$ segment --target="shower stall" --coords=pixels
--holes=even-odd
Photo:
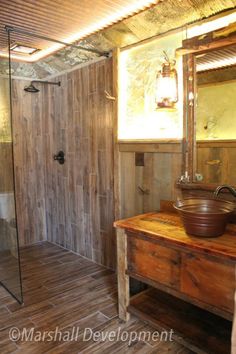
[[[1,155],[0,166],[0,282],[19,302],[23,303],[21,268],[28,268],[23,258],[20,263],[20,248],[26,246],[46,241],[58,245],[111,268],[115,261],[109,250],[114,249],[115,236],[112,224],[114,219],[113,160],[113,101],[107,99],[105,92],[112,92],[113,87],[112,74],[112,59],[108,53],[61,42],[63,58],[70,59],[77,55],[81,62],[94,59],[94,63],[72,68],[71,72],[59,70],[55,75],[45,73],[43,62],[38,60],[34,67],[31,63],[21,64],[11,61],[11,46],[18,41],[28,43],[29,37],[38,39],[46,46],[48,41],[58,43],[58,41],[10,27],[6,31],[8,39],[8,60],[0,60],[0,151]],[[27,289],[25,295],[25,304],[28,299]],[[86,51],[91,52],[88,60]],[[24,77],[24,70],[29,70]]]
[[[15,168],[17,164],[14,154],[14,149],[13,140],[14,132],[12,98],[12,82],[11,73],[15,70],[12,70],[11,55],[11,46],[15,39],[11,39],[11,31],[6,29],[8,44],[8,55],[7,60],[0,60],[0,70],[1,74],[0,79],[0,163],[0,283],[19,303],[23,304],[23,293],[20,256],[20,245],[17,221],[16,187]],[[24,87],[24,91],[30,93],[39,93],[42,85],[53,85],[60,86],[60,82],[54,82],[34,80]]]
[[[17,224],[16,207],[14,165],[13,134],[11,89],[11,71],[10,52],[8,65],[5,69],[5,75],[0,77],[0,154],[1,158],[0,163],[0,282],[12,295],[19,303],[23,303],[23,296],[21,274],[19,240]],[[40,91],[40,89],[35,87],[35,85],[39,86],[43,84],[47,84],[60,86],[60,82],[51,82],[35,80],[23,89],[30,93],[36,93]],[[55,156],[54,159],[60,159]]]
[[[0,283],[16,298],[18,302],[22,303],[23,301],[19,247],[15,199],[14,161],[13,150],[13,141],[11,109],[11,75],[10,50],[8,53],[8,61],[4,61],[5,65],[0,71],[5,73],[0,78],[0,157],[1,155],[0,164]],[[1,61],[1,66],[3,65]]]

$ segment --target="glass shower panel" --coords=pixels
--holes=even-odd
[[[13,152],[12,132],[11,113],[11,67],[9,58],[4,59],[0,57],[0,157],[1,155],[0,162],[0,284],[3,286],[21,303],[23,302],[20,266],[19,247],[16,218],[15,201],[14,173]]]

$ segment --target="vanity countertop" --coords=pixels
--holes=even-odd
[[[138,233],[151,240],[154,242],[163,242],[167,245],[178,247],[183,247],[186,249],[198,251],[210,255],[222,258],[229,260],[236,261],[236,224],[228,224],[226,231],[222,236],[215,238],[207,238],[190,236],[186,233],[180,218],[177,213],[163,212],[152,212],[150,213],[144,214],[121,220],[115,222],[114,225],[117,228],[124,229],[128,232],[134,233]]]

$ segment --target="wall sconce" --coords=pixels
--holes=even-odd
[[[177,72],[175,68],[176,61],[174,60],[171,62],[166,52],[164,50],[164,56],[166,61],[162,65],[162,70],[161,70],[157,73],[156,82],[156,99],[157,109],[160,108],[174,108],[175,104],[178,100],[178,83]]]

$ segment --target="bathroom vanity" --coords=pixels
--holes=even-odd
[[[177,335],[177,339],[182,343],[188,344],[190,349],[208,348],[212,353],[226,353],[230,351],[230,343],[231,323],[234,311],[235,274],[236,254],[236,225],[228,225],[226,233],[219,238],[204,238],[188,236],[177,213],[168,211],[141,215],[115,222],[117,231],[118,269],[119,303],[119,318],[126,321],[132,313],[153,325],[160,327],[160,323],[166,328],[173,329]],[[130,298],[129,283],[130,277],[143,282],[152,287]]]

